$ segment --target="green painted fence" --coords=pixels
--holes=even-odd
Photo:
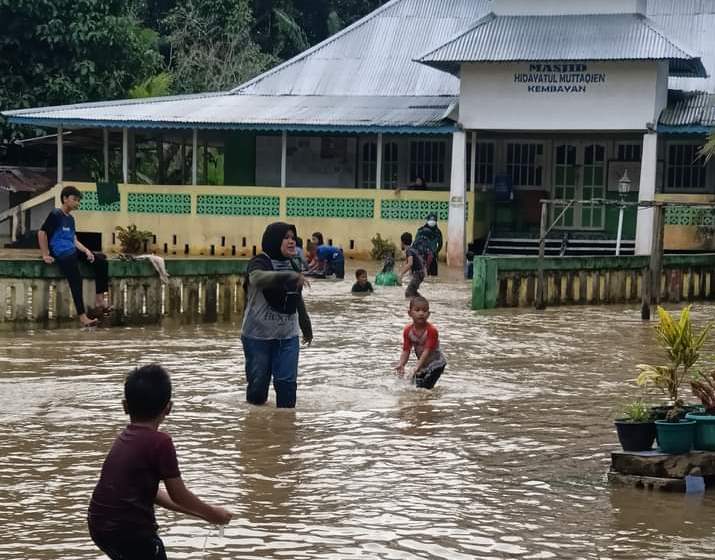
[[[544,259],[546,305],[586,305],[641,302],[641,283],[649,263],[649,256],[610,256],[606,257],[548,257]],[[538,271],[538,257],[497,257],[484,256],[475,258],[472,291],[472,309],[476,310],[503,307],[526,307],[534,304]],[[699,254],[695,255],[664,255],[660,289],[660,300],[666,302],[673,302],[715,299],[715,254]]]

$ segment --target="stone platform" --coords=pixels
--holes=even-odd
[[[715,481],[715,452],[707,451],[694,451],[684,454],[673,455],[654,450],[642,452],[629,452],[623,451],[613,452],[611,456],[611,467],[607,478],[612,484],[630,486],[647,489],[656,489],[666,491],[684,492],[686,490],[685,477],[689,475],[703,477],[707,486],[711,486]]]

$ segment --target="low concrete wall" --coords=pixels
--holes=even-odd
[[[580,304],[586,305],[641,302],[641,283],[649,262],[649,256],[623,256],[619,257],[548,257],[544,259],[546,286],[546,301],[549,306]],[[499,307],[526,307],[534,304],[538,270],[538,257],[475,257],[472,299],[472,309],[487,309]],[[670,302],[715,299],[715,254],[700,254],[696,255],[664,255],[660,291],[661,301]]]
[[[110,319],[112,325],[132,325],[157,324],[168,321],[190,324],[222,321],[241,322],[245,300],[243,286],[247,261],[235,259],[184,259],[165,261],[170,278],[168,284],[162,284],[150,263],[145,261],[127,261],[109,260],[110,284],[108,298],[114,309]],[[40,328],[55,328],[77,321],[68,284],[55,265],[47,265],[39,260],[5,259],[0,261],[0,330]],[[87,306],[94,304],[94,283],[89,266],[82,265],[84,301]]]

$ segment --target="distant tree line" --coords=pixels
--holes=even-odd
[[[3,24],[0,36],[0,110],[114,99],[226,90],[239,84],[331,35],[383,4],[387,0],[0,0],[0,20]],[[28,132],[0,123],[0,144]]]

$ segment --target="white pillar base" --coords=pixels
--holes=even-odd
[[[655,200],[657,165],[657,149],[658,137],[657,133],[646,133],[643,138],[641,171],[638,198],[639,202]],[[635,251],[635,255],[650,255],[652,246],[654,212],[652,208],[642,208],[637,208]]]
[[[465,132],[460,130],[453,133],[451,176],[451,181],[447,235],[447,263],[448,267],[460,268],[464,267],[466,249],[465,245],[466,215],[465,168],[466,160],[466,137]]]

